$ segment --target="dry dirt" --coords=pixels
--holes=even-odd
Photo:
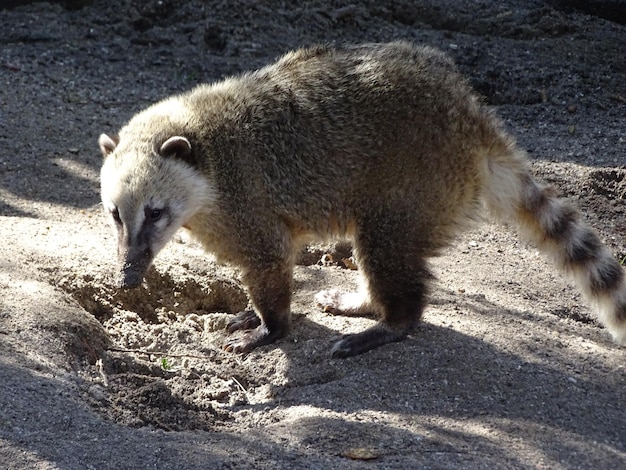
[[[374,319],[334,317],[315,309],[313,293],[327,287],[354,287],[359,272],[317,262],[331,248],[311,248],[297,268],[290,337],[241,357],[221,351],[227,317],[248,305],[236,271],[216,264],[195,245],[178,238],[164,250],[140,291],[118,292],[114,287],[115,245],[99,205],[97,135],[116,130],[134,113],[161,97],[264,64],[291,48],[318,42],[355,42],[406,39],[439,47],[449,52],[530,153],[536,174],[578,205],[619,259],[626,257],[626,17],[617,2],[520,1],[374,1],[356,2],[116,0],[66,8],[59,4],[36,3],[0,11],[0,398],[0,468],[72,469],[329,468],[626,468],[626,350],[613,345],[579,295],[555,269],[507,228],[485,221],[433,262],[438,279],[422,324],[408,339],[347,360],[330,360],[329,347],[340,334],[364,330]],[[615,11],[596,8],[593,15],[567,6],[614,5]]]

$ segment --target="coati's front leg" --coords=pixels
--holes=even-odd
[[[232,333],[238,330],[248,330],[241,337],[228,340],[224,346],[225,350],[231,352],[248,352],[257,347],[269,344],[286,335],[289,329],[290,321],[290,305],[292,286],[292,271],[289,267],[282,264],[278,264],[262,269],[256,268],[244,273],[243,280],[248,288],[249,294],[257,313],[250,311],[240,312],[227,326],[227,330]]]

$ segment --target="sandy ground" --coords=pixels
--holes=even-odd
[[[484,221],[433,262],[438,279],[422,324],[408,339],[344,361],[330,359],[329,348],[341,334],[364,330],[374,319],[333,317],[316,309],[312,294],[325,287],[354,288],[359,272],[317,262],[332,247],[312,247],[296,270],[292,331],[288,338],[244,356],[222,352],[225,320],[248,304],[236,270],[215,264],[199,247],[179,237],[161,253],[141,290],[120,293],[114,288],[115,244],[99,205],[97,135],[117,130],[136,111],[167,95],[265,64],[288,49],[317,42],[354,42],[408,39],[447,50],[530,153],[536,174],[578,205],[618,259],[626,257],[626,20],[611,21],[563,6],[571,2],[515,1],[286,2],[114,1],[72,9],[43,2],[0,11],[0,330],[0,468],[38,469],[211,468],[626,468],[626,350],[613,345],[579,295],[555,269],[507,228]]]

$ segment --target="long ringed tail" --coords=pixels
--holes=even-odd
[[[599,320],[607,329],[618,344],[626,345],[626,275],[624,269],[602,242],[597,233],[582,221],[579,212],[566,201],[558,198],[554,190],[535,181],[529,170],[525,154],[512,141],[506,140],[490,150],[486,162],[487,180],[485,198],[489,209],[498,217],[515,223],[521,235],[537,246],[539,250],[553,259],[559,267],[571,277],[587,299],[596,309]]]

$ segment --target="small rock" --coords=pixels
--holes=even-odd
[[[353,460],[371,460],[375,459],[379,457],[378,453],[374,449],[363,447],[353,448],[349,449],[342,453],[342,456],[349,458]]]

